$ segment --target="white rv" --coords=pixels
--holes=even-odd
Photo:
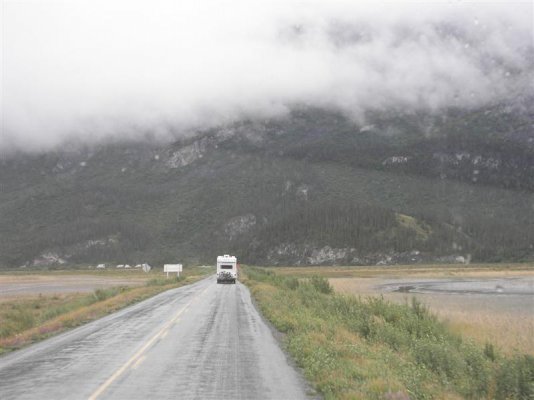
[[[237,275],[237,260],[235,256],[226,255],[222,256],[217,256],[217,283],[225,282],[236,283]]]

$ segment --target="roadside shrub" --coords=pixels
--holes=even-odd
[[[381,325],[375,324],[376,333],[373,334],[376,338],[380,342],[386,343],[389,347],[398,352],[409,345],[409,337],[407,337],[406,333],[394,326],[389,324],[385,324]]]
[[[168,278],[164,277],[154,278],[150,280],[146,283],[146,286],[162,286],[171,284],[183,281],[186,278],[183,276],[173,276],[175,277]]]
[[[318,291],[325,294],[331,294],[333,291],[333,289],[329,282],[327,278],[317,276],[313,276],[310,281],[314,288]]]
[[[124,286],[120,286],[118,287],[114,287],[103,289],[98,289],[94,291],[94,297],[95,297],[97,301],[102,301],[115,296],[120,293],[126,291],[124,290],[128,290],[128,288]]]
[[[93,294],[96,300],[96,301],[100,301],[104,300],[109,297],[109,293],[107,290],[103,289],[96,289]]]
[[[515,399],[534,399],[534,357],[529,355],[521,355],[510,359],[506,359],[501,363],[497,377],[497,382],[496,399]]]
[[[417,317],[421,319],[431,316],[428,307],[425,305],[414,296],[413,295],[411,302],[411,308]]]
[[[297,278],[293,277],[288,277],[290,278],[286,278],[284,283],[289,289],[294,290],[298,288],[299,286],[299,282]]]
[[[488,343],[485,344],[484,351],[484,355],[490,360],[495,362],[496,356],[495,350],[493,344],[488,342]]]
[[[440,375],[445,381],[456,378],[461,371],[465,371],[466,367],[465,363],[456,350],[452,349],[445,343],[438,343],[428,340],[421,340],[416,342],[414,348],[414,354],[417,362],[425,365],[426,367]]]
[[[169,282],[169,280],[164,278],[154,278],[147,281],[146,285],[149,286],[160,286],[164,285]]]
[[[466,370],[461,372],[463,381],[460,386],[459,391],[464,394],[464,396],[472,398],[479,398],[487,395],[490,383],[494,377],[494,370],[492,362],[486,356],[482,348],[471,343],[466,343],[459,347],[458,351],[459,351],[466,363]]]
[[[246,270],[246,274],[249,279],[261,282],[268,282],[275,283],[273,280],[274,275],[272,272],[260,267],[247,267]]]
[[[35,323],[34,315],[28,310],[16,307],[5,315],[5,319],[0,327],[0,338],[9,336],[11,335],[33,327]]]

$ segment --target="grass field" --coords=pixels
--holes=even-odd
[[[374,267],[294,267],[270,269],[278,274],[286,276],[308,277],[314,275],[326,277],[337,292],[363,296],[382,296],[386,299],[401,304],[409,302],[414,296],[447,324],[452,331],[473,339],[482,344],[488,342],[492,343],[501,351],[508,354],[516,352],[534,354],[534,301],[533,297],[517,298],[489,296],[462,296],[446,294],[441,295],[414,293],[385,293],[377,288],[382,284],[397,279],[431,278],[442,279],[458,278],[479,279],[526,277],[534,277],[534,264],[515,264],[476,264],[464,266],[452,265],[429,265]]]
[[[330,278],[329,281],[337,292],[348,294],[366,296],[382,296],[386,299],[401,304],[409,303],[412,297],[416,297],[419,301],[427,307],[454,332],[476,340],[482,344],[489,342],[493,343],[501,351],[508,354],[519,352],[534,355],[534,297],[501,298],[497,296],[482,296],[439,294],[405,293],[383,293],[377,288],[384,282],[384,278]],[[462,277],[496,277],[494,273],[483,272],[479,274],[471,273]],[[512,273],[506,276],[519,276]]]
[[[448,265],[444,264],[430,265],[412,265],[357,267],[358,266],[345,267],[341,266],[331,267],[274,267],[267,269],[273,271],[282,276],[296,276],[300,277],[321,276],[330,278],[341,277],[351,278],[382,277],[394,278],[413,277],[436,277],[434,278],[455,276],[470,277],[492,277],[522,275],[529,275],[534,276],[534,263],[504,263],[502,264],[476,264],[460,265],[456,264]]]
[[[96,319],[169,289],[191,283],[214,271],[207,268],[186,268],[180,278],[166,278],[163,272],[153,272],[149,274],[131,272],[101,271],[90,273],[68,272],[55,272],[51,274],[32,274],[0,275],[0,283],[4,282],[8,288],[10,282],[31,282],[32,291],[15,296],[0,296],[0,353],[11,351]],[[65,277],[74,278],[74,281],[83,281],[88,276],[93,278],[96,274],[98,279],[93,283],[106,286],[97,288],[88,293],[85,287],[83,291],[73,293],[70,279],[65,283]],[[55,293],[37,293],[42,286],[32,284],[43,281],[57,283]],[[110,286],[118,280],[125,283],[119,286]]]
[[[466,334],[465,327],[453,325],[424,305],[415,297],[397,302],[375,294],[367,297],[369,286],[360,281],[384,279],[379,276],[391,272],[399,277],[414,276],[434,277],[462,273],[459,267],[428,267],[362,268],[275,268],[271,269],[247,268],[244,281],[249,286],[263,313],[285,336],[285,345],[307,377],[325,398],[362,399],[534,399],[534,357],[519,350],[504,352],[492,343],[472,340]],[[466,269],[469,274],[497,276],[503,272],[496,266],[477,266]],[[348,291],[361,294],[357,296],[336,292],[327,278],[332,275],[341,282],[353,284]],[[518,271],[530,274],[531,265],[504,267],[505,272]]]

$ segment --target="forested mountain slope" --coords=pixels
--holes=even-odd
[[[250,120],[203,131],[170,144],[131,142],[69,147],[42,154],[7,154],[0,160],[0,266],[40,266],[58,263],[162,263],[176,260],[210,263],[220,252],[237,254],[244,263],[277,264],[364,264],[439,261],[445,262],[519,260],[534,259],[534,114],[531,100],[516,106],[498,106],[468,111],[448,110],[438,116],[421,113],[404,114],[398,111],[369,113],[363,125],[335,111],[297,107],[284,119]]]

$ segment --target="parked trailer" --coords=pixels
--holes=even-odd
[[[222,256],[217,256],[217,283],[227,282],[236,284],[237,275],[237,260],[235,256],[226,255]]]

